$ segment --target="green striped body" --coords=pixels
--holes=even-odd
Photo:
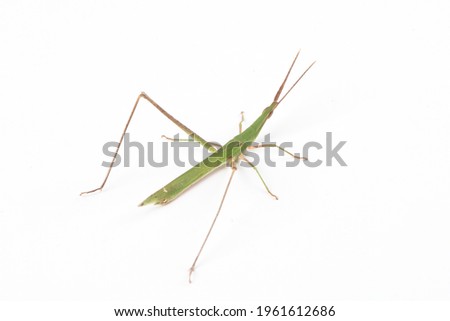
[[[222,167],[229,163],[236,161],[246,148],[252,144],[259,134],[266,121],[271,115],[274,109],[277,107],[278,103],[274,102],[269,107],[265,108],[263,112],[253,124],[244,131],[233,138],[222,147],[206,158],[201,162],[182,174],[159,190],[152,194],[138,206],[142,206],[152,204],[159,204],[163,205],[168,203],[176,198],[194,184],[210,174],[217,169]]]

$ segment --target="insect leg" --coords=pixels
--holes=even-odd
[[[165,135],[163,135],[160,137],[169,141],[176,142],[194,142],[194,139],[190,138],[177,138],[169,137]],[[217,149],[221,147],[223,147],[218,143],[212,142],[208,142],[209,144],[210,145]],[[206,149],[210,148],[209,147],[203,144],[201,145]]]
[[[239,124],[239,133],[242,133],[242,125],[245,119],[244,118],[244,112],[241,112],[241,120]]]
[[[252,150],[250,149],[265,148],[271,148],[275,147],[279,149],[289,155],[297,159],[304,160],[308,160],[306,159],[308,158],[299,156],[300,155],[293,154],[281,147],[275,144],[265,144],[259,143],[261,144],[249,146],[247,149]]]
[[[212,152],[216,150],[214,147],[179,121],[166,111],[152,99],[144,92],[141,92],[137,98],[127,122],[124,129],[120,139],[111,163],[106,175],[100,187],[84,192],[79,195],[82,195],[92,193],[96,191],[101,191],[106,183],[116,159],[119,150],[128,127],[130,123],[136,109],[142,97],[143,98],[148,101],[164,115],[196,141],[201,143],[206,148]]]
[[[278,197],[270,191],[270,190],[264,180],[256,166],[257,165],[252,164],[247,158],[243,157],[241,158],[252,167],[256,172],[264,186],[267,191],[274,199],[278,200]]]
[[[201,253],[208,239],[213,228],[220,213],[225,199],[231,183],[233,177],[236,170],[236,167],[234,162],[232,159],[232,172],[221,200],[219,207],[212,223],[205,238],[195,259],[190,269],[189,270],[189,283],[191,283],[191,276],[195,269],[196,264]]]

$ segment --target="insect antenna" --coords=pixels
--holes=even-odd
[[[315,63],[315,60],[301,75],[284,95],[278,102],[279,105],[282,101],[290,92],[297,84],[309,70]],[[295,60],[294,61],[295,63]],[[292,66],[291,67],[292,69]],[[289,73],[288,74],[289,76]]]
[[[284,79],[284,80],[281,85],[275,96],[273,101],[276,102],[277,102],[279,97],[281,94],[285,84],[295,63],[297,59],[298,55],[299,57],[300,50],[299,50],[296,55]]]

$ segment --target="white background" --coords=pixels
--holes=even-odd
[[[450,8],[447,1],[379,1],[369,4],[356,1],[164,1],[89,1],[67,2],[2,1],[0,5],[0,132],[2,144],[0,162],[0,300],[99,300],[194,303],[209,302],[291,302],[335,300],[450,300],[449,168]],[[348,141],[340,153],[349,166],[285,168],[288,158],[275,156],[277,168],[260,165],[260,170],[279,201],[271,200],[251,169],[239,169],[218,222],[198,264],[192,285],[187,284],[188,270],[215,214],[230,172],[225,169],[216,173],[167,206],[138,208],[136,204],[185,170],[172,164],[166,168],[138,167],[136,159],[131,168],[115,168],[104,192],[80,198],[79,192],[98,186],[104,176],[102,145],[109,141],[117,141],[138,93],[143,90],[186,125],[209,140],[224,142],[237,133],[240,111],[246,111],[247,127],[272,99],[297,50],[303,49],[292,79],[316,59],[316,65],[276,111],[263,130],[278,142],[292,141],[296,152],[308,141],[325,142],[325,132],[333,132],[334,141]],[[132,140],[160,142],[160,134],[176,134],[179,130],[145,101],[138,110],[129,130]],[[311,155],[324,158],[323,150]]]

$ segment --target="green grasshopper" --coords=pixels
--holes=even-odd
[[[115,153],[104,180],[100,187],[80,194],[81,195],[92,193],[96,191],[101,191],[107,181],[128,127],[140,100],[144,98],[181,129],[194,141],[198,142],[212,154],[207,157],[202,161],[151,195],[138,205],[141,206],[152,204],[156,204],[165,205],[174,200],[191,186],[216,170],[226,165],[231,167],[232,171],[227,184],[218,209],[213,221],[193,263],[189,271],[189,282],[191,282],[191,276],[195,269],[198,260],[214,226],[219,215],[236,169],[237,162],[241,160],[249,164],[255,171],[259,177],[268,193],[277,200],[279,198],[270,191],[255,165],[250,162],[244,155],[246,150],[258,148],[268,148],[275,147],[296,158],[303,160],[306,158],[295,155],[275,144],[254,144],[255,141],[266,122],[272,115],[274,111],[288,94],[297,84],[314,64],[314,62],[305,70],[285,94],[279,99],[285,84],[295,63],[300,52],[298,52],[295,57],[288,71],[271,104],[263,110],[262,114],[246,129],[242,131],[242,124],[244,120],[243,113],[241,113],[241,121],[239,124],[239,134],[232,138],[223,146],[216,144],[210,143],[184,125],[167,112],[144,92],[139,95],[135,103],[124,129]],[[163,136],[162,137],[173,141],[174,139]]]

